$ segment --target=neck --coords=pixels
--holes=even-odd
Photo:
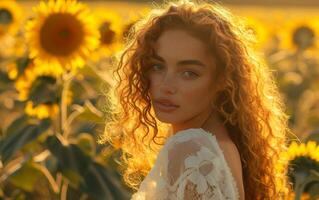
[[[218,117],[218,113],[213,111],[214,110],[209,110],[211,111],[205,113],[200,116],[196,116],[190,120],[180,124],[172,124],[172,133],[173,135],[179,131],[182,130],[190,128],[202,128],[207,131],[215,135],[219,139],[229,139],[229,137],[228,133],[219,116]]]
[[[216,117],[214,116],[215,114],[213,110],[211,109],[207,109],[209,110],[196,116],[188,120],[178,124],[172,124],[172,129],[174,135],[178,131],[190,128],[203,128],[203,129],[207,128],[208,123],[211,123]]]

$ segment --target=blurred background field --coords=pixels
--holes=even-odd
[[[112,65],[112,57],[123,48],[124,40],[133,24],[147,13],[151,7],[161,2],[142,1],[105,1],[53,2],[0,0],[0,174],[0,199],[129,199],[132,191],[123,184],[120,173],[121,166],[117,164],[116,160],[121,152],[107,144],[100,144],[96,141],[103,132],[104,124],[108,117],[108,103],[104,95],[114,82],[111,75]],[[262,54],[272,70],[285,101],[290,118],[289,125],[295,135],[289,138],[290,146],[283,156],[291,160],[288,176],[294,190],[291,199],[319,199],[319,22],[319,3],[310,1],[302,3],[293,1],[277,1],[278,5],[268,2],[255,4],[251,1],[234,1],[228,0],[224,5],[235,14],[245,19],[249,30],[257,36],[255,49]]]

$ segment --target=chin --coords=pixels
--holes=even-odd
[[[178,123],[179,121],[183,121],[179,119],[176,114],[170,113],[166,113],[158,111],[159,112],[155,112],[156,116],[156,118],[160,121],[164,123],[171,123],[169,124]]]

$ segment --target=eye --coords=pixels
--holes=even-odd
[[[158,64],[151,64],[150,66],[150,70],[154,71],[158,71],[162,69],[162,65]]]
[[[183,75],[184,74],[188,74],[187,73],[189,74],[185,76],[187,77],[197,77],[198,75],[198,74],[191,71],[184,71]]]

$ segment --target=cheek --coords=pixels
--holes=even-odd
[[[149,92],[152,97],[153,95],[154,94],[159,92],[156,90],[159,90],[159,80],[153,79],[155,78],[150,78],[149,81]]]
[[[204,82],[196,84],[191,84],[185,87],[185,84],[183,87],[179,88],[180,94],[180,98],[185,106],[199,107],[204,107],[208,105],[206,104],[209,104],[212,98],[212,94],[213,92],[211,83],[202,81]]]

